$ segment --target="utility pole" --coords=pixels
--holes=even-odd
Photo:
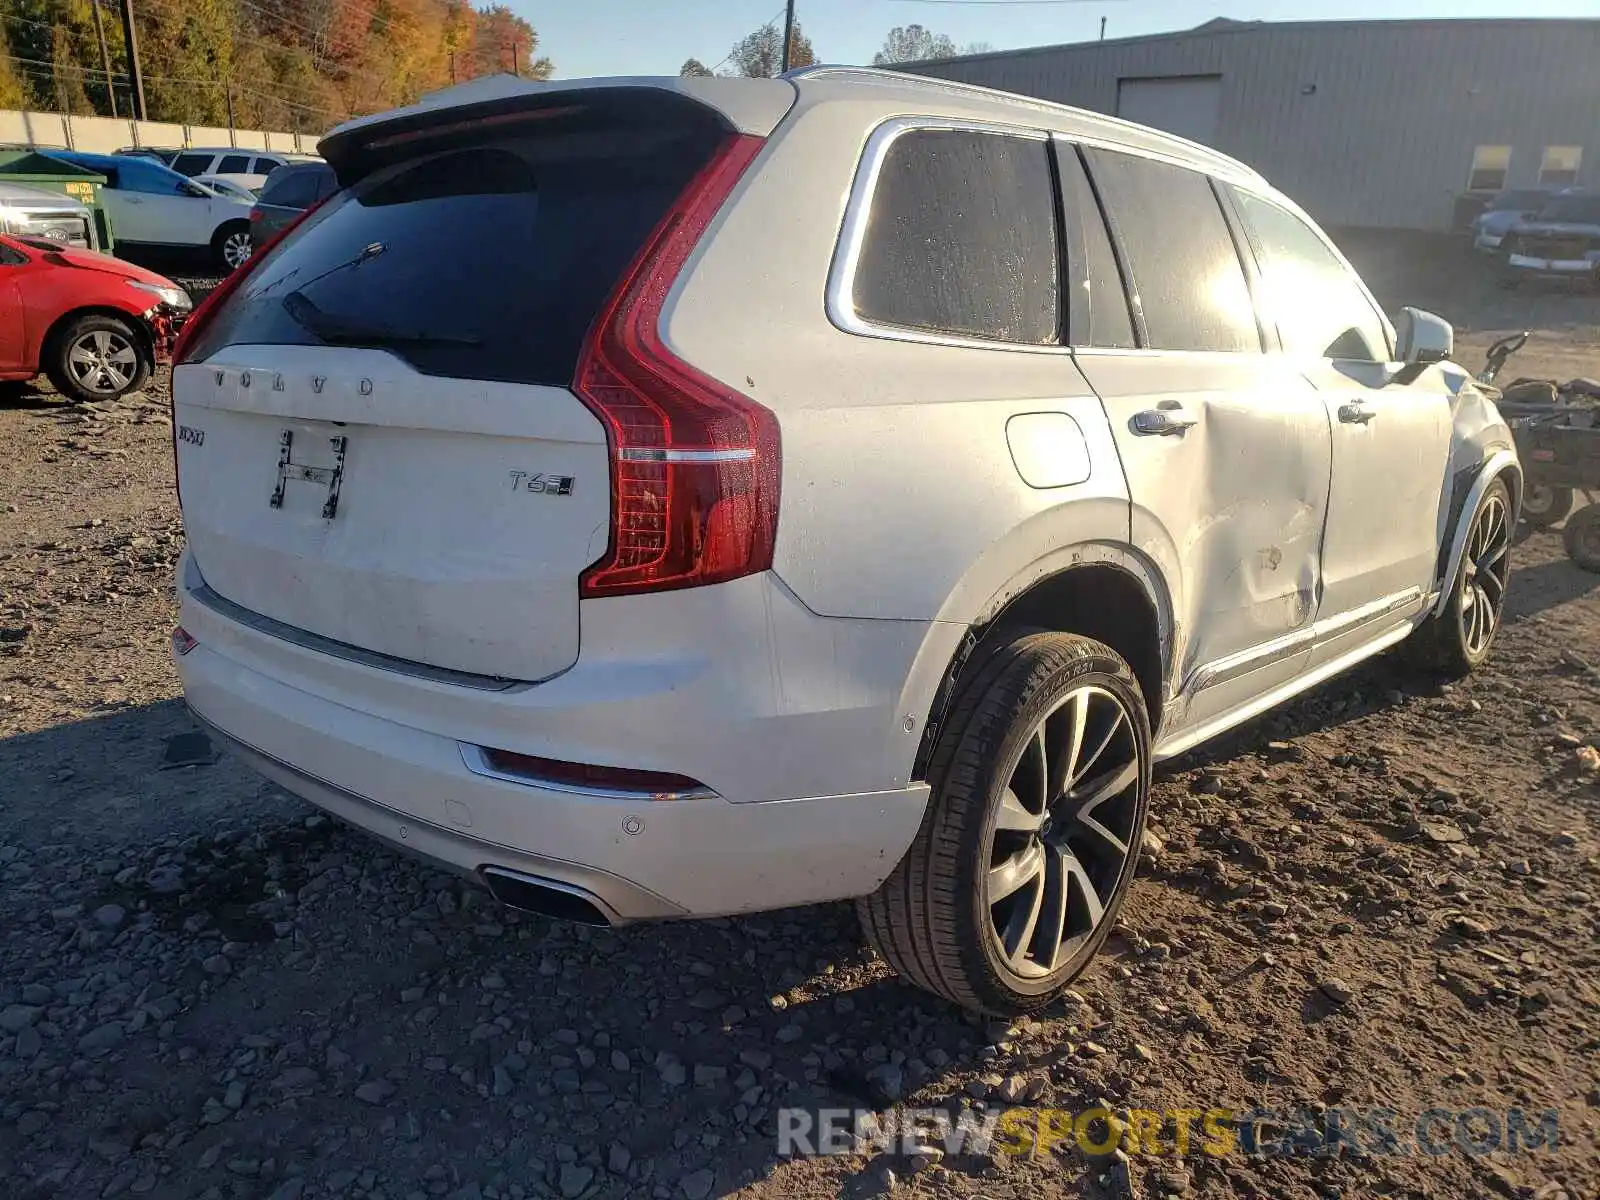
[[[143,77],[139,59],[133,9],[133,0],[121,0],[122,15],[131,86],[131,102],[134,120],[142,121],[148,119],[143,88]]]
[[[230,136],[230,144],[237,148],[237,142],[235,132],[236,128],[234,102],[234,92],[230,81],[226,86],[226,97],[228,120]]]
[[[514,39],[511,44],[512,72],[514,76],[520,77],[519,53],[519,42]]]
[[[449,52],[450,79],[453,86],[457,83],[456,71],[456,56],[453,50]]]
[[[1100,19],[1100,27],[1099,40],[1104,41],[1107,23],[1107,18],[1103,15]]]
[[[790,71],[790,46],[795,20],[795,0],[787,0],[785,23],[781,55],[781,74]]]
[[[106,83],[112,118],[118,117],[114,79],[111,72],[109,54],[99,0],[91,0],[91,5],[102,65],[102,70]]]

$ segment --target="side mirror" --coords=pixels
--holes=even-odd
[[[1449,359],[1453,352],[1453,327],[1438,316],[1413,307],[1403,307],[1400,312],[1396,325],[1398,359],[1404,364],[1424,366]]]

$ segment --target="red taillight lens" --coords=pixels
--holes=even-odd
[[[534,784],[569,789],[636,795],[640,798],[659,799],[676,799],[700,797],[712,794],[703,783],[688,777],[672,773],[553,760],[499,749],[483,748],[483,761],[492,771]]]
[[[673,589],[726,581],[771,568],[775,540],[781,471],[778,422],[772,412],[678,359],[664,344],[659,327],[665,299],[701,237],[763,145],[759,137],[740,135],[729,139],[690,184],[652,234],[595,321],[579,362],[573,391],[605,424],[611,456],[612,522],[607,553],[581,576],[581,595],[591,597]]]
[[[197,646],[198,642],[181,626],[176,626],[171,635],[171,643],[174,654],[178,656],[185,656]]]

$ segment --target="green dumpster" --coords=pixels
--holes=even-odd
[[[10,182],[64,194],[84,204],[93,213],[100,251],[109,254],[114,252],[114,239],[110,220],[101,198],[101,190],[106,181],[105,176],[75,164],[36,151],[24,150],[0,150],[0,177]]]

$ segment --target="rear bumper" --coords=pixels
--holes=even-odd
[[[814,713],[752,721],[759,698],[722,696],[723,705],[708,707],[706,689],[688,679],[651,696],[590,698],[587,707],[554,712],[529,698],[556,695],[564,683],[572,699],[585,689],[582,664],[558,680],[521,692],[489,694],[404,678],[358,663],[322,662],[323,669],[386,686],[395,696],[382,705],[311,678],[301,663],[324,657],[238,624],[195,602],[185,590],[182,621],[199,644],[175,660],[189,704],[199,719],[222,735],[254,769],[295,794],[397,846],[468,874],[493,867],[551,881],[584,894],[612,921],[739,913],[855,897],[877,888],[911,844],[927,803],[927,785],[875,780],[852,743]],[[669,800],[581,793],[499,779],[468,767],[474,745],[495,745],[579,761],[635,763],[626,725],[610,725],[611,753],[593,752],[601,733],[591,727],[584,743],[562,750],[560,728],[599,724],[642,705],[655,711],[658,724],[699,728],[699,754],[715,754],[728,733],[754,743],[742,751],[767,760],[766,799],[711,797]],[[855,756],[862,784],[847,790],[792,795],[791,782],[809,773],[784,769],[799,754],[835,768]],[[480,719],[478,734],[463,737],[462,720],[493,706],[525,729],[518,740]],[[675,768],[716,787],[717,763],[694,763],[694,749]],[[874,724],[872,710],[845,709],[851,724]]]

